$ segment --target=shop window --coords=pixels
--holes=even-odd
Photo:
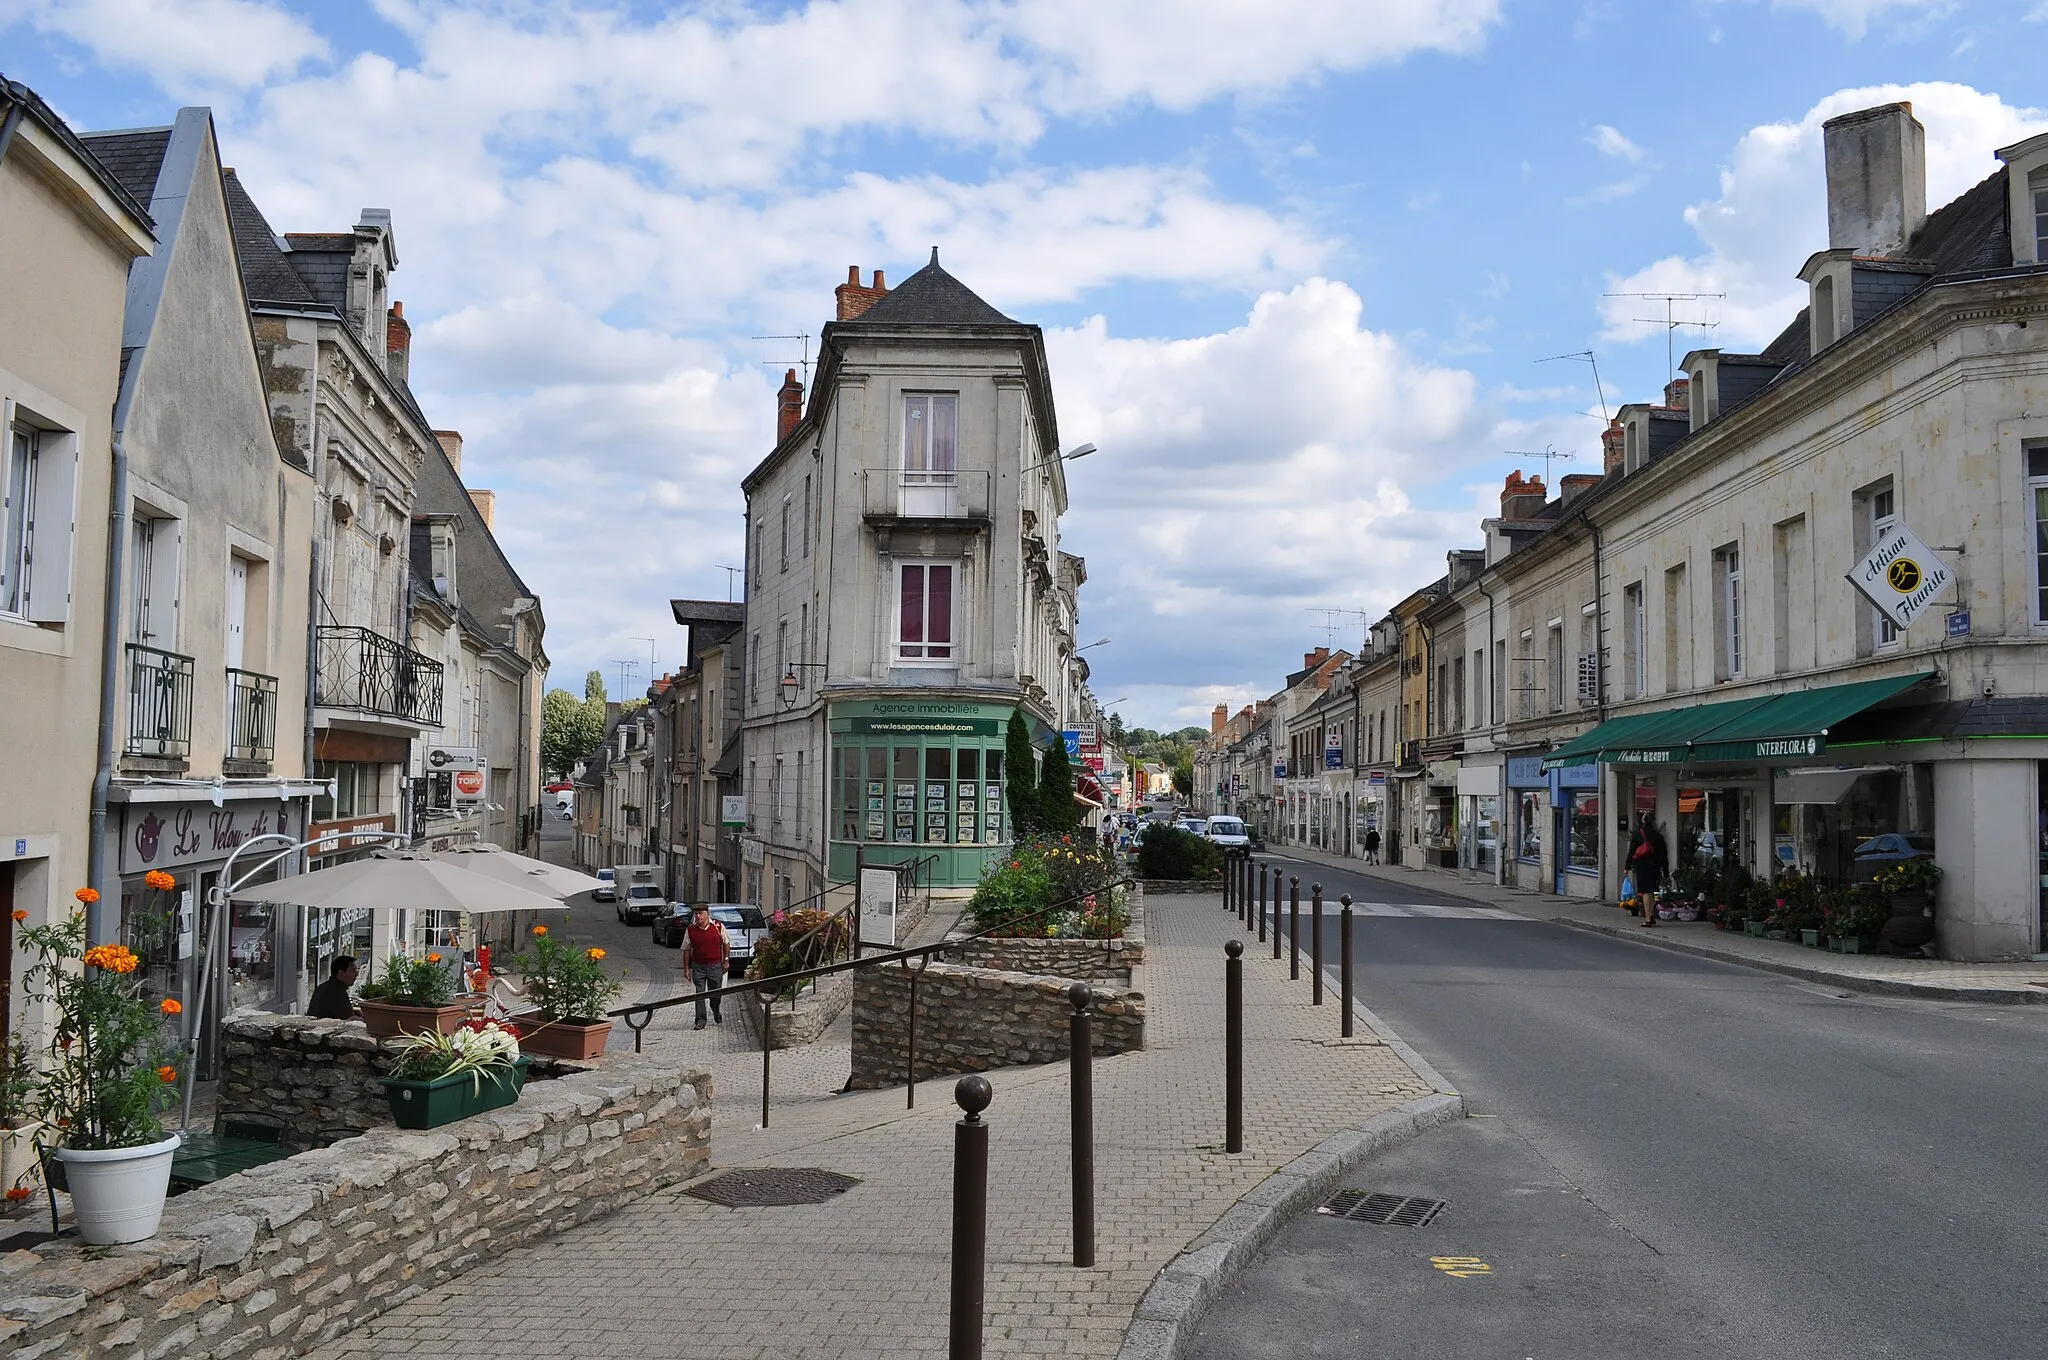
[[[1542,793],[1524,790],[1517,795],[1516,828],[1516,856],[1519,861],[1534,864],[1540,861],[1542,846],[1542,824],[1544,812],[1544,799]]]
[[[954,658],[954,565],[939,563],[904,563],[898,567],[897,656],[900,661],[917,662],[950,661]]]
[[[1600,861],[1600,802],[1598,793],[1593,791],[1571,791],[1564,809],[1568,852],[1567,868],[1574,872],[1597,873]]]

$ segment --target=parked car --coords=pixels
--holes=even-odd
[[[616,901],[616,870],[606,866],[595,871],[595,876],[598,880],[598,887],[592,890],[593,899],[597,901]]]
[[[1178,829],[1197,836],[1205,836],[1207,824],[1206,819],[1192,818],[1181,818],[1176,824]]]
[[[1231,816],[1218,816],[1207,819],[1200,834],[1223,850],[1229,856],[1242,856],[1250,853],[1251,842],[1245,826],[1241,819]]]
[[[1858,844],[1854,849],[1854,869],[1858,879],[1866,879],[1889,867],[1908,860],[1933,857],[1935,845],[1930,837],[1900,833],[1883,833]]]
[[[712,918],[725,927],[730,951],[729,972],[737,977],[751,961],[757,943],[767,935],[768,925],[762,909],[748,904],[703,904],[679,901],[670,904],[667,913],[656,917],[652,927],[652,942],[671,948],[680,948],[694,912],[701,905],[708,905]]]
[[[617,916],[622,923],[633,925],[648,924],[658,919],[665,912],[666,898],[661,886],[651,874],[645,877],[636,874],[627,887],[625,897],[618,899]]]

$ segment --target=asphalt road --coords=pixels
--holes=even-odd
[[[1870,998],[1546,924],[1452,915],[1428,920],[1365,916],[1355,923],[1360,997],[1464,1093],[1475,1117],[1361,1168],[1346,1185],[1448,1202],[1426,1227],[1379,1226],[1304,1214],[1212,1308],[1192,1354],[1205,1360],[1378,1355],[1564,1360],[1568,1357],[2012,1357],[2048,1355],[2048,1154],[2042,1094],[2048,1071],[2048,1009]],[[1363,902],[1462,904],[1458,900],[1311,864],[1289,869]],[[1337,938],[1330,922],[1325,949],[1333,971]]]

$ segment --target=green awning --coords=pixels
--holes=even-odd
[[[1931,672],[1823,687],[1774,696],[1763,696],[1625,715],[1604,722],[1545,756],[1544,770],[1592,764],[1653,765],[1782,759],[1818,755],[1825,749],[1827,732],[1834,724],[1930,678]]]
[[[1694,747],[1692,759],[1699,762],[1769,760],[1810,757],[1822,754],[1830,728],[1862,711],[1933,678],[1933,671],[1818,688],[1776,696],[1759,708],[1716,728]]]

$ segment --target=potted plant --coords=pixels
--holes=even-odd
[[[1933,940],[1937,890],[1944,871],[1930,858],[1913,858],[1901,862],[1875,876],[1873,881],[1889,898],[1889,914],[1881,929],[1883,939],[1895,947],[1908,951],[1917,950]]]
[[[39,1160],[36,1147],[36,1133],[43,1127],[35,1115],[38,1073],[27,1040],[18,1032],[0,1045],[0,1189],[4,1189],[6,1203],[29,1198],[39,1183]],[[18,912],[18,919],[26,919],[26,912]]]
[[[389,1073],[382,1080],[394,1121],[402,1129],[429,1129],[515,1102],[523,1086],[524,1072],[530,1060],[521,1054],[518,1034],[510,1027],[490,1019],[463,1022],[450,1032],[430,1031],[417,1034],[395,1057]]]
[[[620,983],[602,968],[603,948],[576,946],[553,937],[546,925],[535,925],[532,950],[517,956],[516,963],[534,1010],[514,1018],[528,1053],[580,1060],[595,1058],[603,1053],[614,1023],[603,1014],[620,989]]]
[[[387,962],[381,977],[374,974],[358,988],[358,1003],[367,1032],[375,1038],[434,1032],[449,1034],[463,1022],[465,1007],[452,1003],[455,982],[440,953],[430,952],[418,958],[395,954]]]
[[[87,1244],[106,1245],[145,1240],[157,1232],[178,1137],[166,1134],[158,1116],[171,1102],[180,1067],[165,1021],[181,1009],[173,998],[153,1003],[143,995],[137,955],[124,944],[88,944],[85,915],[77,911],[60,924],[23,930],[19,939],[36,957],[22,977],[28,1001],[47,1008],[51,1023],[49,1045],[32,1090],[36,1113],[59,1140],[53,1154],[71,1194],[78,1233]],[[89,887],[75,894],[83,904],[98,900]]]

